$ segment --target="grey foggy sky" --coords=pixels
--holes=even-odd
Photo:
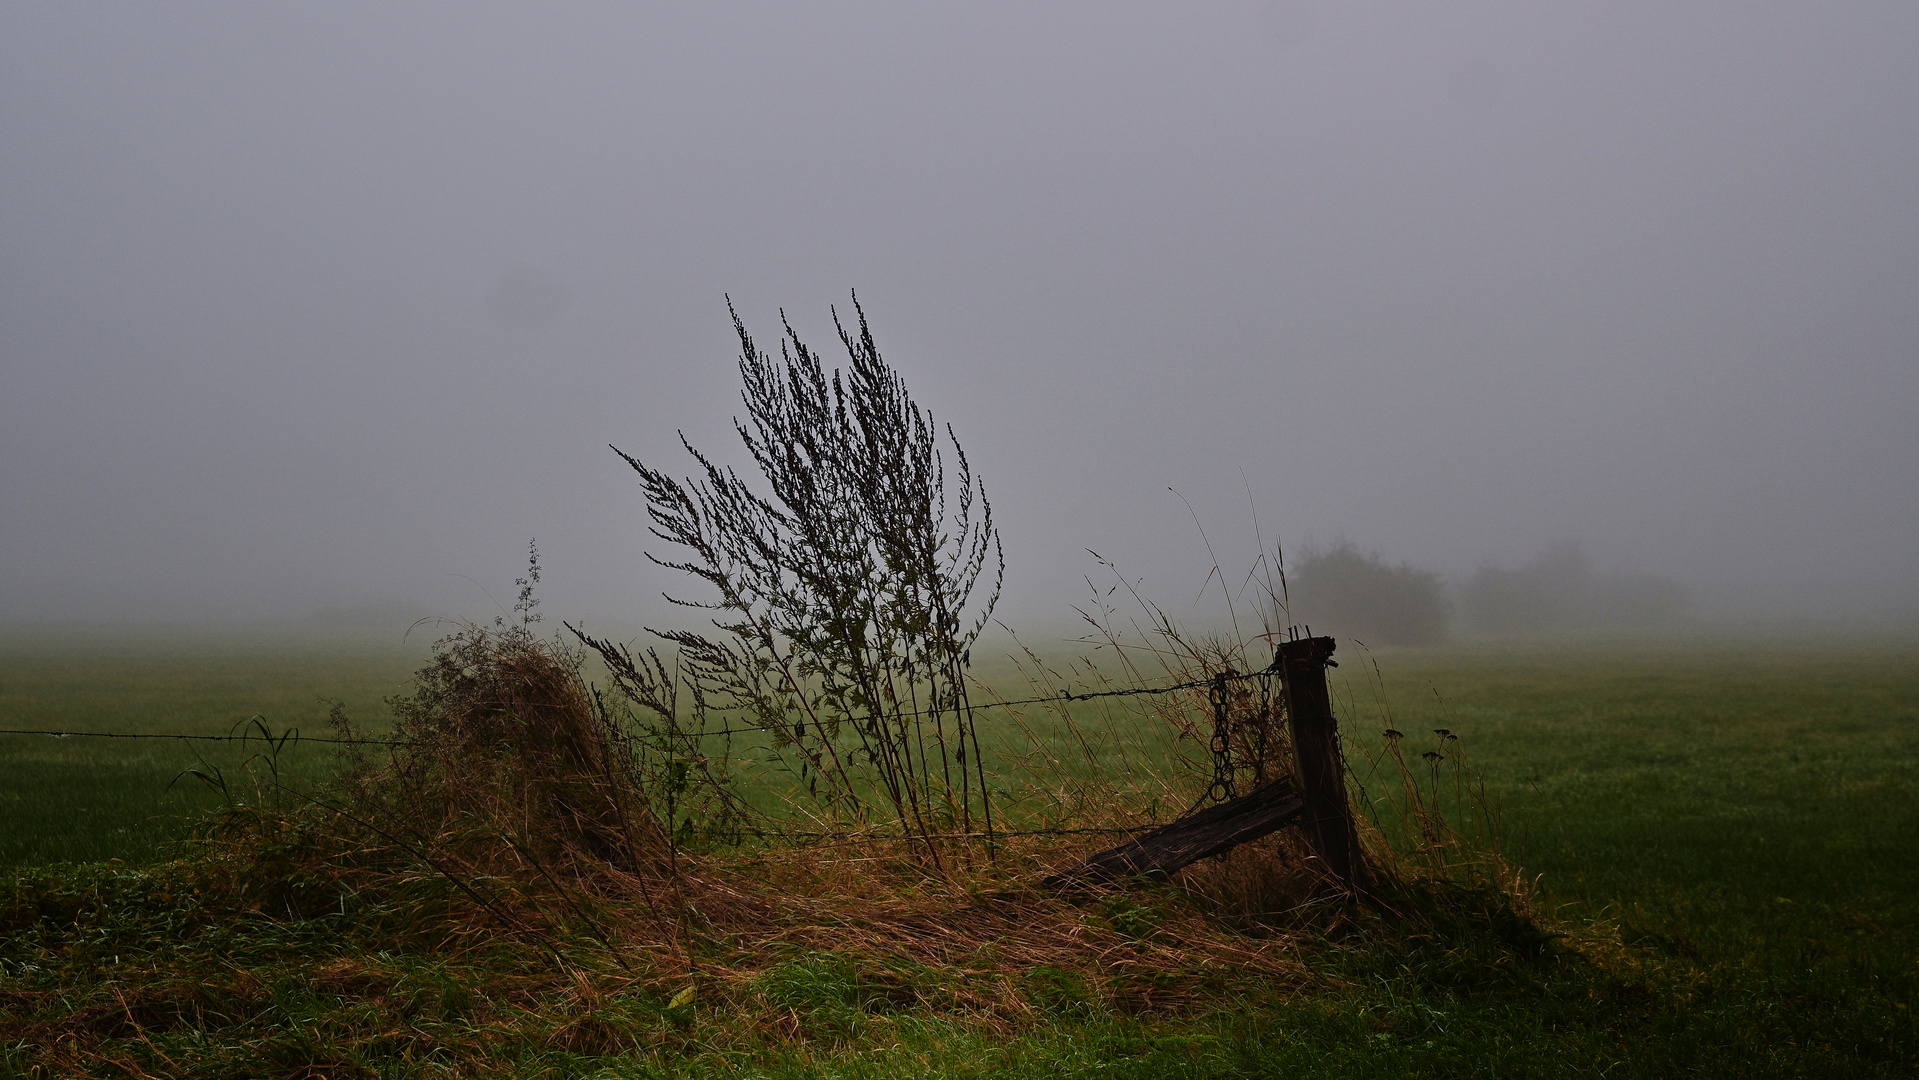
[[[765,343],[783,306],[809,342],[832,343],[827,308],[858,288],[880,345],[922,402],[956,426],[994,498],[1009,560],[1006,613],[1061,617],[1099,549],[1172,607],[1191,600],[1209,564],[1177,490],[1193,504],[1230,569],[1253,558],[1248,488],[1269,538],[1353,541],[1446,573],[1526,559],[1554,537],[1579,537],[1602,565],[1676,575],[1723,608],[1911,611],[1919,588],[1919,6],[1740,4],[720,5],[26,5],[0,9],[0,618],[277,617],[392,598],[461,613],[510,594],[528,536],[541,539],[551,616],[642,617],[670,578],[648,566],[639,487],[605,444],[672,465],[678,428],[719,458],[741,460],[728,420],[739,410],[725,293]]]

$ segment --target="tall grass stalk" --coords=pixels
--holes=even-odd
[[[673,657],[582,634],[579,639],[603,658],[619,691],[640,712],[653,747],[682,756],[676,767],[690,780],[726,788],[725,764],[703,752],[703,732],[744,723],[764,732],[820,818],[894,827],[923,839],[918,851],[934,867],[943,859],[934,835],[995,828],[979,725],[966,680],[972,646],[996,602],[1005,563],[983,486],[949,425],[944,431],[912,400],[899,373],[883,360],[855,298],[856,330],[834,318],[849,367],[830,371],[787,323],[778,358],[760,349],[735,311],[746,418],[734,426],[760,477],[757,486],[683,441],[700,475],[683,481],[621,452],[641,480],[655,535],[676,553],[649,560],[702,581],[710,595],[673,602],[713,614],[714,632],[674,628],[652,632],[675,649]],[[713,801],[736,815],[747,804],[724,794]]]

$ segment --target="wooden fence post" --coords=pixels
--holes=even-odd
[[[1325,675],[1336,643],[1332,637],[1310,637],[1281,643],[1276,658],[1292,732],[1296,759],[1296,782],[1305,807],[1300,822],[1315,853],[1348,893],[1364,892],[1369,883],[1369,873],[1359,846],[1344,779],[1344,765]]]

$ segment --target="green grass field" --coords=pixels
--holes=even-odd
[[[0,728],[129,733],[158,732],[221,736],[245,730],[249,717],[260,716],[277,732],[294,727],[309,735],[325,735],[329,701],[341,701],[355,719],[378,725],[387,718],[385,698],[402,693],[432,640],[430,629],[412,634],[319,632],[278,626],[221,628],[192,627],[8,628],[0,631]],[[191,777],[173,783],[183,770],[204,761],[231,773],[256,747],[216,743],[0,735],[9,781],[0,791],[0,865],[151,859],[157,845],[182,835],[190,816],[218,801]],[[324,768],[328,759],[316,746],[291,752],[287,764],[302,769]]]
[[[1428,939],[1328,943],[1309,951],[1320,981],[1302,991],[1227,986],[1215,1012],[1135,1017],[1072,1005],[1016,1037],[985,1033],[950,1015],[851,1016],[839,1040],[810,1045],[689,1050],[684,1057],[592,1062],[535,1045],[502,1059],[511,1075],[1592,1076],[1905,1076],[1919,1066],[1919,1037],[1911,1015],[1919,969],[1919,634],[1809,631],[1484,643],[1369,654],[1343,641],[1334,686],[1351,757],[1370,795],[1388,787],[1365,763],[1387,725],[1405,731],[1411,750],[1436,744],[1435,727],[1456,732],[1499,807],[1504,853],[1538,879],[1552,922],[1612,958],[1606,964],[1517,971],[1460,944]],[[327,699],[343,700],[358,720],[380,722],[383,697],[400,692],[425,643],[276,633],[13,632],[0,640],[0,727],[225,733],[253,714],[312,733],[323,727]],[[8,767],[0,864],[151,858],[206,798],[166,786],[198,753],[233,769],[241,749],[4,735]],[[794,1008],[847,1011],[846,998],[806,967]],[[27,1069],[27,1057],[0,1055],[0,1072]],[[0,982],[30,977],[0,965]]]
[[[1681,1015],[1702,1068],[1722,1052],[1740,1070],[1897,1072],[1914,1067],[1912,1004],[1919,967],[1919,640],[1906,633],[1836,635],[1828,631],[1789,637],[1666,638],[1467,646],[1378,657],[1387,696],[1406,731],[1447,727],[1463,735],[1504,810],[1505,852],[1541,881],[1567,919],[1616,922],[1625,941],[1680,964],[1698,984]],[[1355,716],[1368,714],[1357,671],[1348,671]],[[1770,1062],[1752,1047],[1770,1044]]]

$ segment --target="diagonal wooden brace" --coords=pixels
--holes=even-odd
[[[1043,889],[1059,891],[1133,877],[1165,877],[1197,861],[1269,834],[1294,821],[1305,810],[1305,802],[1296,795],[1290,778],[1283,778],[1243,796],[1210,806],[1091,856],[1071,868],[1053,874],[1040,883]]]

